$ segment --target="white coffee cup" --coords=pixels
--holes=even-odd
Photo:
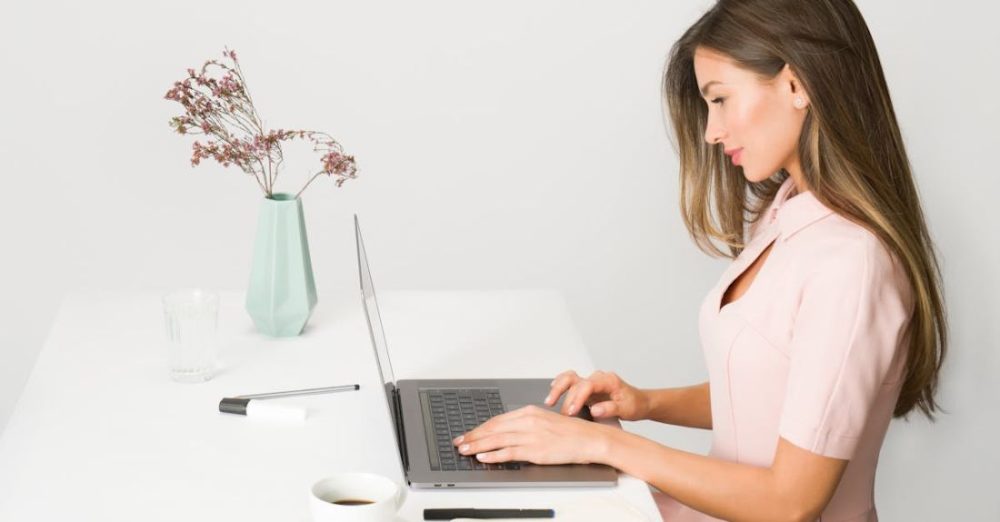
[[[388,478],[377,474],[357,472],[345,472],[335,474],[318,481],[311,487],[309,494],[310,511],[314,522],[386,522],[393,521],[404,500],[404,489]],[[350,504],[351,501],[366,501],[362,504]]]

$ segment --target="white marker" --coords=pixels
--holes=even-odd
[[[246,398],[223,398],[219,404],[219,412],[236,414],[259,419],[279,421],[296,421],[300,422],[306,420],[307,412],[305,408],[270,403],[262,400],[254,400]]]

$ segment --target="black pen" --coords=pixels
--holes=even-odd
[[[442,508],[440,509],[424,509],[424,520],[451,520],[459,518],[484,519],[503,519],[514,518],[518,519],[541,518],[555,518],[555,513],[553,509],[484,509],[462,508]]]

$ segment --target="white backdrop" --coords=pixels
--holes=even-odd
[[[727,263],[704,256],[691,244],[677,212],[677,158],[667,139],[659,95],[660,73],[668,48],[712,2],[451,1],[403,2],[169,2],[157,6],[101,0],[93,2],[21,2],[3,7],[0,17],[0,152],[2,171],[0,286],[0,428],[15,406],[62,296],[77,289],[160,291],[185,285],[242,290],[247,281],[260,189],[240,172],[210,163],[189,167],[191,138],[173,134],[166,122],[180,107],[162,98],[172,82],[228,46],[237,51],[259,110],[270,128],[310,128],[332,133],[359,162],[359,177],[337,190],[329,179],[317,180],[303,196],[320,298],[356,290],[350,215],[360,214],[379,287],[387,290],[552,287],[561,290],[598,367],[613,369],[640,386],[672,386],[701,382],[706,376],[695,325],[698,304]],[[993,23],[1000,11],[992,1],[859,1],[879,49],[928,219],[942,256],[953,338],[940,400],[950,412],[937,423],[894,421],[883,450],[877,487],[878,508],[885,520],[999,520],[1000,504],[995,490],[1000,432],[1000,348],[996,299],[1000,291],[1000,256],[995,211],[999,185],[996,166],[1000,39]],[[278,189],[295,192],[318,162],[306,145],[289,145]],[[676,447],[702,452],[708,448],[709,433],[642,423],[634,429]]]

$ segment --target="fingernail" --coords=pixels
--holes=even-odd
[[[465,445],[460,446],[459,451],[463,453],[467,452],[468,451],[470,446],[467,444],[463,444]]]
[[[459,444],[464,440],[464,436],[458,436],[454,441],[455,444]]]
[[[552,399],[551,395],[550,395],[546,397],[545,402],[547,404],[549,404],[550,403]]]
[[[576,406],[572,404],[568,410],[568,414],[570,415],[574,414],[576,410]]]
[[[601,415],[603,412],[603,408],[599,407],[593,407],[595,408],[591,408],[591,413],[594,415]]]
[[[481,461],[486,461],[483,459],[487,456],[486,455],[485,453],[481,453],[476,455],[476,458]]]

